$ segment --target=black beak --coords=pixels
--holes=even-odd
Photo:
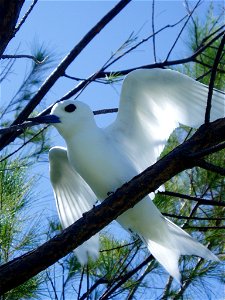
[[[50,124],[59,123],[61,122],[59,117],[55,115],[46,115],[44,116],[40,116],[32,118],[29,118],[26,120],[30,121],[40,124]]]

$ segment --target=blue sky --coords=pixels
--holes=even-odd
[[[34,44],[46,46],[56,57],[55,67],[62,59],[96,23],[102,17],[115,5],[117,1],[44,1],[40,0],[28,19],[7,49],[6,54],[30,54]],[[85,78],[100,69],[110,57],[127,39],[133,33],[139,41],[148,36],[152,33],[152,1],[133,1],[116,17],[109,24],[81,53],[67,71],[69,75]],[[116,107],[118,104],[121,84],[107,85],[93,83],[82,93],[79,99],[88,103],[94,110],[109,107]],[[184,2],[180,1],[155,1],[155,31],[168,24],[173,24],[183,17],[186,13]],[[41,213],[45,209],[45,217],[56,213],[53,196],[48,176],[48,164],[42,164],[34,169],[37,174],[42,174],[42,178],[37,186],[36,193],[44,196],[40,206],[35,209]],[[152,39],[111,67],[109,71],[115,71],[142,65],[153,63],[153,54]],[[14,71],[1,87],[1,104],[7,102],[13,95],[29,69],[30,61],[22,59],[17,61],[14,67]],[[174,28],[166,30],[156,37],[156,48],[158,61],[163,61],[183,24]],[[46,107],[60,98],[77,84],[72,80],[61,78],[46,96],[43,103],[39,109]],[[172,54],[171,58],[182,58],[188,55],[188,51],[185,45],[187,38],[187,32],[184,32]],[[55,130],[51,130],[52,145],[63,145],[63,141],[59,137]],[[95,118],[102,127],[112,121],[114,116],[101,117]],[[204,15],[209,3],[207,0],[197,11],[200,18]],[[22,16],[32,2],[27,0],[21,16]],[[221,5],[224,1],[214,1],[215,4]],[[192,8],[197,1],[192,1]]]

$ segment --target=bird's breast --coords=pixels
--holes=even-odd
[[[137,172],[128,158],[125,153],[109,140],[103,137],[92,140],[92,138],[83,140],[82,143],[75,142],[67,145],[68,149],[68,157],[71,164],[89,185],[100,200],[106,198],[108,193],[113,192],[123,184],[128,181],[137,174]]]

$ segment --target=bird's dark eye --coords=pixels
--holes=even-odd
[[[65,109],[66,112],[72,112],[76,110],[76,106],[74,104],[70,104],[66,106]]]

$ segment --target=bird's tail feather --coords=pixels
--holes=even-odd
[[[175,278],[180,283],[180,274],[178,266],[178,262],[180,255],[194,255],[199,256],[208,260],[219,261],[219,260],[211,251],[201,244],[195,240],[188,234],[183,230],[169,220],[165,218],[166,226],[166,230],[161,235],[159,240],[152,240],[151,237],[141,235],[141,237],[146,244],[149,250],[152,254],[158,261],[168,272],[171,276]]]

